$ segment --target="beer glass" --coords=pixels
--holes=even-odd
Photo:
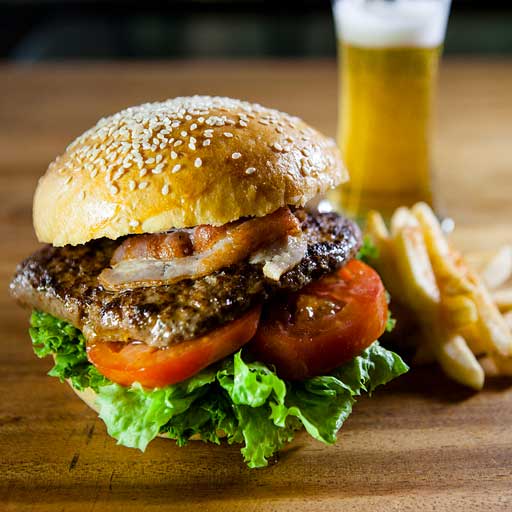
[[[423,201],[432,204],[431,157],[431,131],[438,64],[444,39],[451,0],[333,0],[333,9],[337,33],[340,63],[339,67],[341,91],[339,106],[338,142],[351,180],[335,191],[330,198],[336,206],[350,216],[363,219],[368,209],[379,209],[387,218],[397,206]]]

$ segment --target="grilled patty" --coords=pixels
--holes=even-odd
[[[197,337],[238,317],[250,308],[276,294],[296,291],[312,281],[335,270],[354,257],[360,245],[360,231],[354,223],[333,213],[311,215],[299,210],[297,214],[308,243],[307,254],[298,265],[281,276],[278,282],[265,278],[261,264],[242,262],[195,280],[185,280],[174,284],[115,292],[106,291],[98,282],[97,277],[104,268],[109,266],[112,255],[121,242],[104,239],[92,241],[84,245],[59,247],[46,246],[21,263],[11,284],[11,293],[22,304],[51,314],[69,322],[81,330],[88,341],[142,341],[152,346],[164,347]]]

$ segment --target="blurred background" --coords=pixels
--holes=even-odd
[[[0,58],[15,61],[28,62],[69,59],[178,59],[195,58],[334,57],[336,50],[333,24],[329,0],[196,0],[159,2],[148,0],[140,1],[89,1],[1,0],[0,5]],[[445,54],[468,54],[501,55],[512,53],[512,3],[495,1],[453,0],[445,47]]]

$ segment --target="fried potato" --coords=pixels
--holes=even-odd
[[[504,312],[503,317],[504,319],[511,330],[512,330],[512,311],[509,311],[505,313]]]
[[[369,235],[372,241],[377,248],[379,255],[377,259],[371,262],[379,273],[389,293],[393,296],[398,297],[403,296],[403,287],[397,269],[395,251],[386,226],[382,216],[377,211],[370,211],[367,218],[366,229],[366,234]]]
[[[512,273],[512,247],[500,250],[487,264],[481,277],[472,271],[461,254],[451,247],[434,213],[426,203],[418,203],[410,209],[403,207],[399,208],[392,214],[389,232],[379,212],[369,212],[367,223],[367,230],[380,252],[375,265],[389,291],[411,310],[420,326],[421,331],[414,359],[414,364],[425,364],[437,360],[446,374],[455,380],[476,390],[483,388],[485,374],[512,375],[512,288],[494,291],[492,296],[487,287],[503,285]],[[505,317],[501,314],[497,304],[504,310],[511,310]],[[476,356],[482,356],[483,369]]]
[[[512,246],[505,246],[500,249],[486,265],[481,273],[481,278],[486,286],[491,289],[495,289],[506,283],[512,274]]]
[[[512,287],[507,289],[496,290],[492,294],[492,300],[501,311],[507,311],[512,310]]]
[[[507,358],[497,355],[491,355],[483,358],[479,361],[483,369],[486,376],[512,376],[512,358]]]
[[[390,225],[391,236],[394,237],[398,235],[402,230],[408,227],[415,227],[419,226],[419,224],[415,217],[412,215],[408,208],[404,207],[400,207],[396,209],[391,218]]]
[[[418,203],[412,207],[412,211],[422,228],[430,259],[436,275],[440,284],[451,294],[460,294],[469,293],[473,288],[472,283],[466,278],[467,267],[463,266],[461,261],[457,254],[451,249],[438,221],[430,207],[424,203]]]
[[[375,241],[387,239],[389,238],[389,233],[384,221],[380,213],[374,210],[373,210],[368,213],[366,227],[371,237],[375,239]]]
[[[428,254],[424,238],[420,228],[418,227],[406,227],[396,234],[394,238],[394,242],[396,253],[396,263],[399,274],[404,285],[403,290],[406,302],[416,311],[432,312],[436,309],[440,302],[440,293]]]
[[[489,352],[497,352],[504,356],[512,356],[512,336],[510,328],[487,292],[483,287],[479,287],[478,291],[474,295],[475,303],[479,313],[479,317],[477,325],[482,342],[487,346]]]
[[[469,295],[455,295],[453,296],[443,296],[441,299],[441,309],[445,325],[454,330],[462,329],[467,326],[474,323],[478,320],[478,312],[475,303]]]
[[[476,390],[482,389],[485,377],[484,372],[478,361],[462,336],[458,335],[453,335],[444,340],[440,341],[437,353],[439,362],[445,373],[457,382],[470,387]]]

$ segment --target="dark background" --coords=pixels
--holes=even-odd
[[[240,0],[199,0],[156,2],[148,0],[118,2],[112,1],[0,1],[0,58],[29,62],[52,59],[147,59],[228,57],[237,58],[280,57],[333,57],[336,50],[332,17],[329,0],[286,1]],[[453,0],[445,48],[447,54],[512,54],[512,2]]]

